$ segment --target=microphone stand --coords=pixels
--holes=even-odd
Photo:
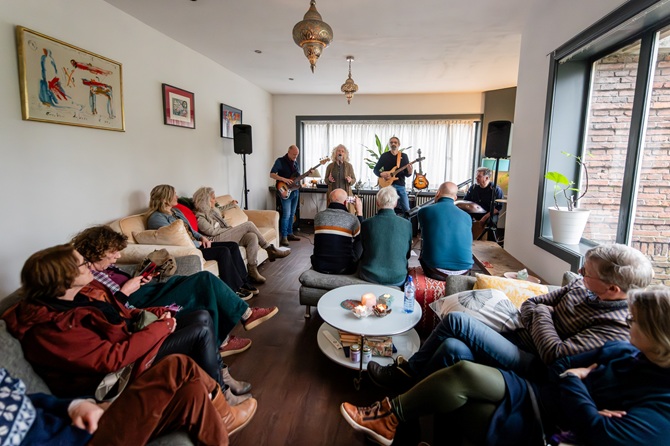
[[[243,164],[244,186],[244,209],[248,211],[248,194],[249,190],[247,184],[247,174],[246,159],[246,155],[244,152],[242,155]]]
[[[493,238],[496,243],[500,245],[497,235],[497,221],[494,221],[495,211],[495,205],[496,197],[495,193],[497,189],[497,185],[499,164],[500,158],[496,156],[495,161],[495,171],[494,180],[491,193],[491,199],[489,211],[490,215],[486,223],[484,230],[478,237],[477,240],[481,240],[486,233],[491,233]],[[489,183],[489,188],[491,185]]]

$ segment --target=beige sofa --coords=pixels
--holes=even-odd
[[[150,253],[156,249],[166,248],[173,256],[197,255],[201,260],[203,269],[218,275],[218,267],[215,261],[205,261],[201,253],[194,245],[183,225],[175,224],[156,230],[148,230],[146,224],[146,214],[135,214],[116,220],[109,225],[114,229],[128,236],[128,245],[121,253],[121,257],[118,261],[119,264],[135,264],[140,262]],[[249,221],[255,223],[261,233],[268,242],[278,246],[279,222],[279,214],[272,210],[242,210],[238,205],[225,211],[224,216],[227,222],[233,226]],[[217,202],[223,206],[230,203],[233,199],[230,195],[217,196]],[[258,260],[259,264],[268,258],[265,250],[260,249],[258,253]],[[244,248],[240,246],[241,254],[246,264],[246,253]]]

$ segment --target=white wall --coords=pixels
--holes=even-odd
[[[513,135],[513,154],[510,170],[509,197],[505,241],[505,249],[540,275],[550,283],[560,283],[561,273],[569,268],[568,264],[533,245],[537,192],[542,170],[541,161],[542,140],[548,80],[549,54],[554,50],[622,4],[624,0],[591,0],[587,2],[576,0],[553,1],[549,0],[539,0],[522,35],[522,41]]]
[[[250,190],[250,208],[264,207],[267,193],[267,171],[273,156],[270,149],[272,116],[271,95],[213,62],[100,0],[3,0],[0,15],[0,80],[3,86],[3,105],[0,109],[0,183],[3,195],[3,216],[0,221],[0,298],[19,286],[19,273],[25,259],[36,250],[67,241],[73,234],[91,224],[105,223],[127,214],[145,210],[150,189],[158,183],[172,183],[180,194],[191,194],[199,186],[212,185],[218,193],[231,193],[239,200],[242,194],[242,157],[233,153],[232,140],[219,138],[219,103],[225,103],[243,110],[243,122],[253,126],[253,154],[247,158]],[[21,25],[122,63],[126,132],[115,132],[22,120],[14,28]],[[163,125],[161,83],[167,83],[195,93],[196,130]]]

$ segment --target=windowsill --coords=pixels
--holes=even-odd
[[[545,250],[555,256],[569,263],[571,271],[576,272],[581,266],[585,253],[595,245],[591,243],[586,243],[583,238],[581,243],[577,245],[567,245],[554,242],[552,238],[548,236],[542,236],[535,239],[535,245]]]

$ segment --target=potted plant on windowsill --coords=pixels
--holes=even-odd
[[[582,209],[577,207],[579,200],[585,196],[588,191],[589,182],[588,173],[588,168],[580,156],[576,156],[566,152],[560,152],[565,156],[574,158],[576,162],[584,172],[585,184],[583,190],[573,187],[575,183],[559,172],[552,171],[545,174],[545,178],[550,181],[554,182],[554,207],[548,207],[554,243],[569,244],[570,245],[579,244],[591,210]],[[559,202],[558,198],[562,195],[565,198],[566,206],[559,206]]]

